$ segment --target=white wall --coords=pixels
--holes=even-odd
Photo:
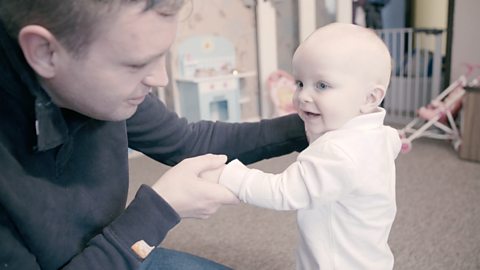
[[[337,22],[346,23],[352,23],[352,1],[350,0],[337,0],[336,3],[336,20]]]
[[[478,28],[480,24],[480,17],[479,13],[480,9],[480,0],[456,0],[454,10],[453,34],[452,47],[452,56],[451,79],[452,81],[458,78],[465,70],[463,63],[471,63],[480,64],[480,32]]]

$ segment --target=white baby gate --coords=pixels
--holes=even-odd
[[[444,30],[432,29],[401,28],[403,29],[388,29],[378,30],[377,32],[384,41],[391,53],[392,57],[392,75],[389,89],[383,103],[383,107],[387,110],[386,123],[392,123],[405,124],[413,119],[416,115],[416,110],[421,107],[429,103],[432,97],[436,96],[441,92],[442,84],[442,46],[444,34]]]

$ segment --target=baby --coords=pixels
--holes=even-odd
[[[294,106],[304,123],[310,145],[298,155],[298,159],[280,174],[271,174],[248,168],[236,159],[223,168],[218,181],[238,196],[241,201],[258,206],[280,210],[297,210],[297,219],[300,236],[300,242],[297,251],[297,269],[347,269],[384,270],[393,268],[393,255],[387,242],[396,211],[395,194],[395,159],[400,150],[401,144],[397,131],[383,124],[386,110],[378,106],[386,94],[391,72],[391,58],[388,50],[380,38],[372,31],[356,25],[335,23],[318,29],[299,46],[293,57],[293,72],[297,87],[293,100]]]

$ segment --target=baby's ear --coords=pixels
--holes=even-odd
[[[381,85],[374,85],[368,92],[367,90],[365,102],[360,109],[362,113],[368,113],[373,111],[379,106],[385,95],[386,91],[385,87]]]

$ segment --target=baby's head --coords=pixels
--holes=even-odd
[[[337,129],[357,115],[375,112],[384,97],[388,87],[391,71],[391,58],[388,50],[384,43],[372,30],[351,24],[334,23],[318,29],[307,38],[297,49],[293,57],[293,74],[296,80],[297,88],[293,99],[294,105],[300,116],[304,120],[307,132],[314,140],[327,131]]]

